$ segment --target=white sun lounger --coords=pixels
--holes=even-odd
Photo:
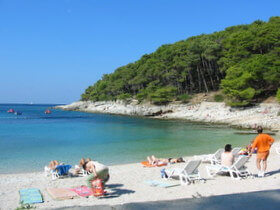
[[[240,147],[236,147],[231,150],[233,151],[231,151],[234,157],[238,157],[239,155],[239,153],[241,149]]]
[[[181,185],[190,184],[190,183],[195,181],[196,180],[203,180],[200,175],[198,168],[201,163],[201,160],[189,160],[183,168],[176,168],[168,170],[165,170],[168,179],[179,177]]]
[[[276,153],[280,155],[280,147],[275,147]]]
[[[203,162],[210,162],[212,164],[220,163],[221,159],[221,155],[224,151],[225,150],[221,148],[217,150],[214,154],[210,154],[204,155],[194,156],[194,159],[199,160],[201,160]]]
[[[241,156],[236,160],[232,166],[224,166],[220,164],[213,165],[207,166],[206,167],[207,172],[210,177],[212,177],[217,174],[222,173],[229,173],[232,179],[240,179],[244,177],[252,176],[248,169],[245,168],[245,163],[248,161],[249,157],[245,156]]]

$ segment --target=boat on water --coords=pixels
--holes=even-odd
[[[6,112],[10,113],[14,113],[16,111],[14,109],[10,109]]]
[[[16,115],[22,115],[22,112],[19,112],[17,111],[13,113]]]
[[[51,112],[48,108],[46,111],[45,109],[45,114],[51,114]]]

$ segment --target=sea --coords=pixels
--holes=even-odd
[[[245,147],[254,137],[254,135],[239,135],[234,133],[238,130],[222,125],[195,123],[179,120],[164,120],[114,115],[86,113],[74,111],[65,111],[51,108],[57,104],[0,104],[0,173],[23,173],[39,171],[43,171],[44,166],[48,164],[50,160],[56,160],[73,165],[77,164],[82,157],[88,157],[108,165],[135,163],[145,160],[147,156],[151,155],[168,158],[213,153],[219,148],[223,148],[225,144],[232,144],[233,147]],[[23,114],[17,115],[7,112],[11,108]],[[52,114],[45,114],[45,109],[51,109]]]

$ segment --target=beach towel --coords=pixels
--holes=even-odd
[[[144,161],[140,163],[145,167],[158,167],[165,166],[168,164],[164,163],[156,165],[151,165],[148,161]]]
[[[93,194],[92,189],[87,187],[88,186],[80,186],[82,187],[78,187],[71,189],[70,190],[76,193],[80,196],[85,197],[91,196]]]
[[[28,204],[41,203],[43,202],[43,199],[39,189],[35,188],[26,188],[28,189],[23,189],[19,190],[20,198],[20,202],[24,204]]]
[[[75,192],[74,192],[68,189],[64,188],[47,188],[47,191],[51,197],[55,200],[61,200],[72,199],[78,196],[77,195]]]
[[[170,183],[162,181],[154,180],[148,180],[146,181],[145,182],[145,183],[151,186],[156,187],[168,188],[171,187],[178,186],[181,184],[177,183]]]
[[[56,168],[57,171],[59,176],[63,175],[67,175],[68,173],[68,172],[72,166],[70,165],[58,165]]]

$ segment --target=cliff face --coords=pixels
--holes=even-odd
[[[165,119],[177,119],[188,120],[196,122],[221,123],[244,128],[253,128],[257,125],[261,125],[266,128],[274,130],[280,130],[280,116],[278,116],[280,109],[280,105],[276,103],[263,103],[256,106],[244,109],[230,108],[223,103],[213,102],[203,102],[195,105],[185,104],[179,104],[173,103],[163,106],[158,106],[147,103],[145,104],[137,104],[137,101],[126,102],[122,101],[104,101],[100,102],[80,101],[68,105],[58,106],[55,108],[66,110],[78,111],[94,113],[100,113],[115,114],[135,116],[142,116]]]

